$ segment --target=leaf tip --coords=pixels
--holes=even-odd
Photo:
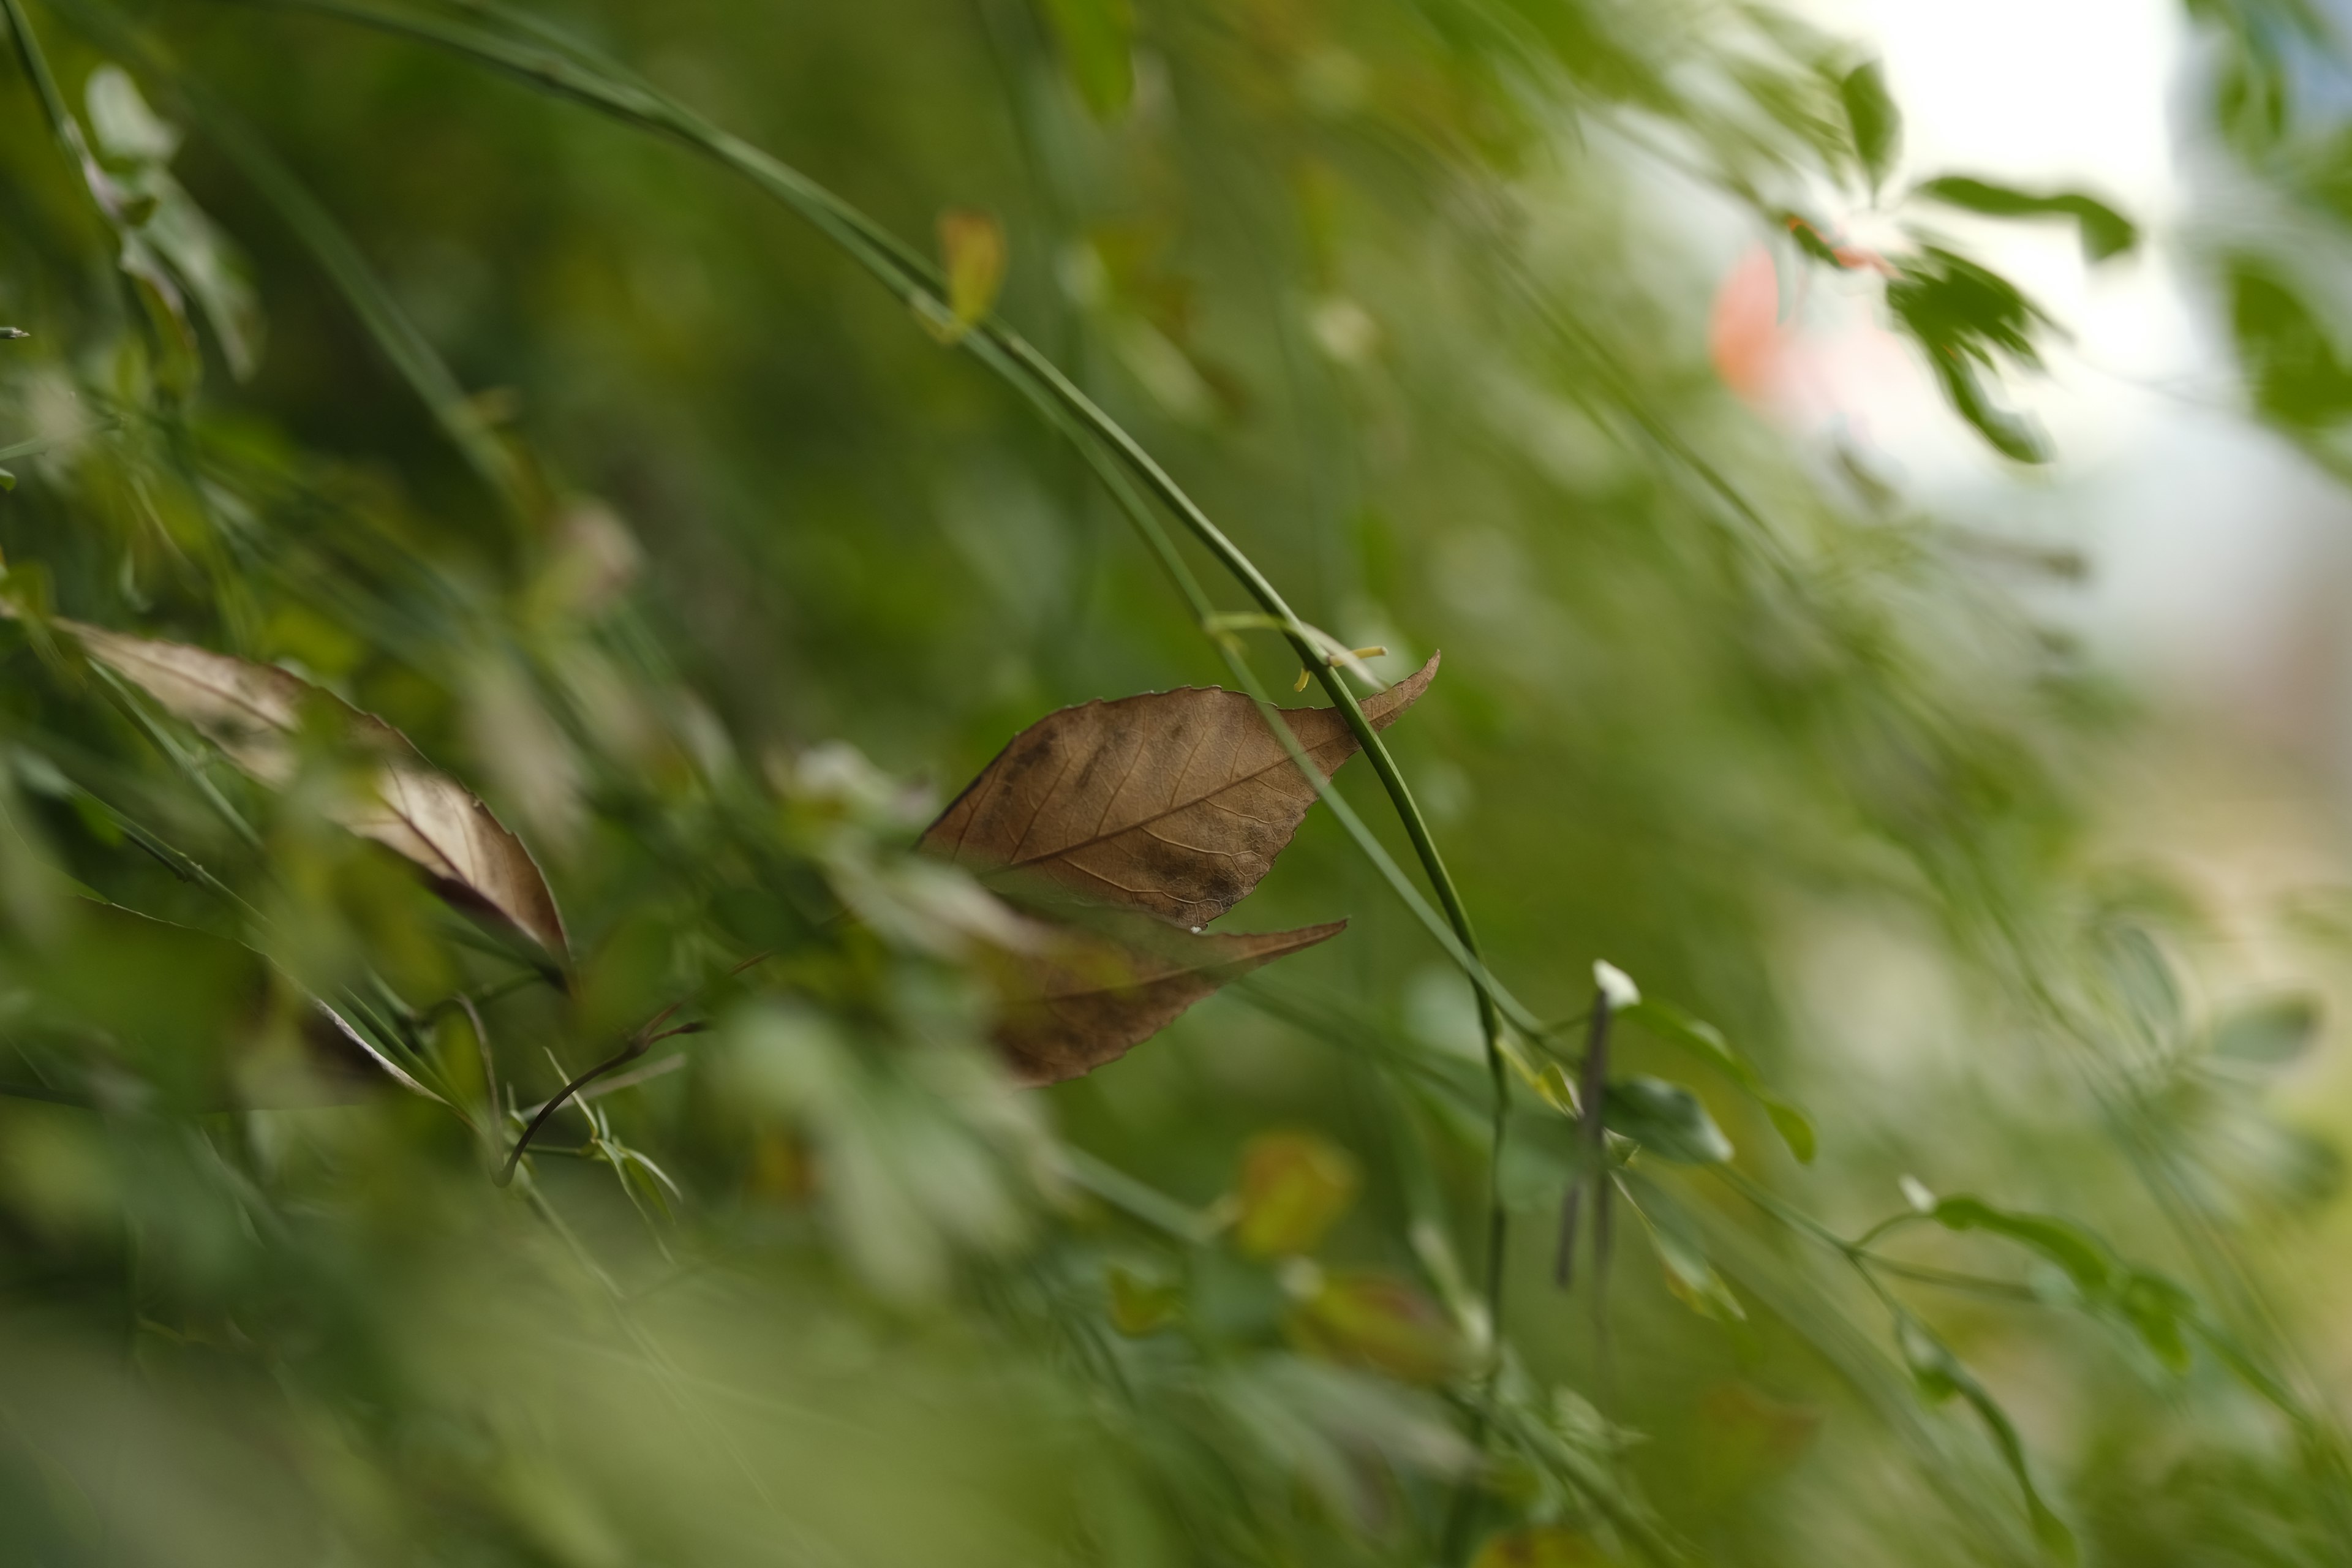
[[[1442,659],[1442,652],[1433,652],[1418,670],[1362,702],[1361,706],[1368,720],[1378,729],[1384,729],[1404,711],[1417,702],[1433,679]]]

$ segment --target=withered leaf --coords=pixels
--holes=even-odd
[[[140,638],[60,618],[52,624],[74,636],[89,658],[115,671],[212,741],[236,766],[267,784],[283,784],[297,767],[292,741],[306,710],[320,708],[342,720],[352,743],[377,760],[373,789],[337,814],[341,826],[385,846],[420,867],[444,898],[502,917],[561,960],[568,953],[565,933],[551,891],[528,850],[469,790],[431,766],[401,731],[282,669],[185,645]]]
[[[1202,926],[1223,915],[1257,885],[1318,796],[1245,694],[1215,688],[1188,688],[1068,708],[1047,716],[1017,735],[923,835],[922,846],[982,873],[1017,871],[1105,903],[1138,909],[1185,926]],[[1358,748],[1339,712],[1320,707],[1281,711],[1302,750],[1328,779]],[[1434,654],[1418,672],[1360,704],[1374,728],[1384,728],[1423,695],[1439,665]]]
[[[1323,942],[1345,929],[1344,921],[1265,934],[1195,934],[1150,921],[1115,936],[1073,926],[1060,928],[1038,952],[1001,954],[999,978],[1003,1012],[995,1036],[1018,1080],[1036,1087],[1081,1075],[1122,1056],[1222,984],[1266,963]]]

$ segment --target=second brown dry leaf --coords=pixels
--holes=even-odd
[[[1038,1085],[1081,1075],[1121,1056],[1232,978],[1338,934],[1345,921],[1276,933],[1233,935],[1199,931],[1247,896],[1289,841],[1318,795],[1249,697],[1228,689],[1193,688],[1087,704],[1053,713],[1016,736],[923,836],[922,847],[965,865],[1015,894],[1044,892],[1062,904],[1060,916],[1034,908],[1048,931],[1034,950],[1000,955],[998,1043],[1021,1080]],[[1357,749],[1357,741],[1335,709],[1295,709],[1280,714],[1308,760],[1328,779]],[[1414,675],[1360,704],[1371,724],[1384,729],[1423,695],[1438,667],[1435,655]]]
[[[1318,795],[1247,695],[1218,688],[1188,688],[1076,706],[1050,714],[1017,735],[926,831],[921,846],[982,873],[1020,872],[1112,906],[1137,909],[1187,927],[1206,926],[1248,895],[1288,841]],[[1281,715],[1307,755],[1328,779],[1358,749],[1356,740],[1335,708],[1283,710]],[[1437,671],[1438,655],[1413,675],[1360,703],[1374,729],[1384,729],[1419,699]]]
[[[491,912],[529,935],[561,963],[567,957],[566,935],[551,889],[529,851],[468,789],[430,765],[403,733],[375,716],[361,711],[281,668],[183,644],[140,638],[59,617],[51,624],[73,636],[91,659],[115,671],[218,746],[236,766],[267,784],[284,785],[297,767],[293,742],[306,708],[323,703],[341,720],[351,742],[378,761],[372,789],[342,808],[336,818],[346,829],[384,845],[422,868],[445,899]]]

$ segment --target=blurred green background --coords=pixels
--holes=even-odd
[[[1855,18],[1738,5],[1541,0],[886,0],[845,5],[5,0],[16,65],[1,91],[0,386],[0,1562],[116,1563],[2305,1563],[2352,1558],[2352,1458],[2341,1426],[2344,1077],[2327,1013],[2352,928],[2331,667],[2268,707],[2119,658],[2080,606],[2140,545],[2084,521],[2140,460],[2037,390],[2098,327],[2031,279],[2166,278],[2209,346],[2193,411],[2341,510],[2352,99],[2331,18],[2297,4],[2198,3],[2178,28],[2167,206],[1937,161]],[[1096,1075],[1033,1093],[1003,1080],[971,888],[911,850],[920,826],[1024,725],[1084,700],[1234,678],[1073,444],[683,120],[667,135],[596,112],[580,95],[691,109],[933,255],[944,212],[988,214],[1010,258],[994,309],[1140,442],[1310,621],[1397,679],[1444,650],[1432,691],[1389,733],[1498,976],[1542,1019],[1582,1019],[1606,959],[1647,999],[1615,1023],[1615,1071],[1686,1086],[1612,1143],[1610,1262],[1554,1283],[1583,1025],[1510,1041],[1500,1342],[1486,1279],[1490,1082],[1470,984],[1325,809],[1232,925],[1351,922],[1344,937],[1235,984]],[[569,926],[569,973],[336,824],[352,758],[315,723],[267,786],[79,649],[54,616],[272,663],[396,725],[530,844]],[[553,1119],[511,1186],[492,1179],[530,1111],[657,1016],[696,1025]],[[1391,804],[1360,761],[1339,789],[1415,879]],[[1802,358],[1833,309],[1881,380]],[[337,1037],[320,997],[431,1092],[405,1093]],[[1277,693],[1297,663],[1276,636],[1238,635]],[[2029,63],[2043,40],[1988,19],[1988,58]],[[1251,607],[1194,542],[1179,544],[1222,609]],[[2026,112],[1986,79],[1986,121]]]

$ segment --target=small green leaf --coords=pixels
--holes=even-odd
[[[1809,1118],[1794,1105],[1778,1098],[1759,1097],[1769,1120],[1794,1157],[1801,1163],[1811,1164],[1818,1151],[1817,1132]]]
[[[1949,251],[1930,246],[1904,264],[1886,288],[1886,302],[1898,325],[1919,342],[1950,403],[2000,453],[2024,463],[2048,461],[2048,445],[2036,421],[1995,403],[1979,378],[2000,353],[2029,368],[2039,368],[2041,359],[2032,339],[2045,317],[2007,279]]]
[[[1769,1090],[1752,1063],[1735,1050],[1717,1028],[1665,1002],[1647,997],[1618,1010],[1618,1017],[1640,1024],[1663,1041],[1676,1045],[1706,1059],[1727,1076],[1764,1110],[1778,1133],[1800,1163],[1811,1163],[1817,1151],[1817,1137],[1810,1120],[1799,1108]]]
[[[1135,1339],[1151,1334],[1173,1321],[1181,1311],[1183,1295],[1181,1287],[1173,1282],[1148,1278],[1126,1267],[1114,1264],[1107,1273],[1112,1325],[1122,1334]]]
[[[1842,269],[1844,265],[1832,247],[1814,225],[1795,214],[1783,214],[1783,222],[1792,238],[1801,250],[1813,259]]]
[[[1986,216],[2008,217],[2060,216],[2075,221],[2085,257],[2095,264],[2130,250],[2137,242],[2137,230],[2130,221],[2106,205],[2074,191],[2038,195],[1967,176],[1953,175],[1929,180],[1916,188],[1915,195]]]
[[[16,482],[16,477],[9,470],[0,469],[0,491],[13,490]]]
[[[2187,1334],[2196,1320],[2195,1301],[2186,1289],[2170,1280],[2149,1272],[2130,1270],[2116,1293],[2116,1309],[2155,1358],[2176,1376],[2189,1371],[2190,1352]]]
[[[2292,283],[2271,262],[2240,257],[2226,268],[2231,325],[2257,411],[2290,428],[2309,430],[2328,426],[2352,414],[2352,376],[2332,334]]]
[[[1123,113],[1132,98],[1134,16],[1128,0],[1039,0],[1057,40],[1066,73],[1097,120],[1108,121]]]
[[[130,75],[117,65],[104,64],[93,70],[85,86],[85,103],[99,148],[110,158],[132,163],[170,163],[182,142],[177,130],[152,113]]]
[[[1290,1337],[1301,1349],[1343,1363],[1370,1367],[1404,1383],[1434,1386],[1466,1369],[1471,1351],[1444,1310],[1405,1281],[1376,1271],[1352,1270],[1331,1273],[1286,1322]]]
[[[1726,1323],[1745,1322],[1747,1314],[1739,1300],[1711,1263],[1692,1225],[1668,1202],[1654,1193],[1646,1203],[1629,1189],[1624,1194],[1658,1256],[1669,1291],[1694,1311]]]
[[[1351,1204],[1360,1178],[1357,1165],[1346,1152],[1312,1132],[1286,1131],[1263,1134],[1252,1140],[1245,1150],[1235,1197],[1239,1211],[1234,1230],[1234,1244],[1244,1254],[1262,1258],[1299,1254],[1310,1251]]]
[[[985,318],[993,308],[1006,271],[1007,247],[1003,228],[992,215],[972,209],[949,209],[939,216],[938,229],[942,262],[947,278],[950,307],[959,327],[967,331]]]
[[[2105,1247],[2073,1225],[2052,1217],[2001,1210],[1971,1196],[1945,1197],[1936,1204],[1931,1215],[1938,1224],[1953,1231],[1984,1230],[2000,1235],[2034,1250],[2064,1272],[2086,1301],[2096,1301],[2107,1295],[2116,1269]]]
[[[1990,1433],[2003,1461],[2020,1488],[2037,1539],[2049,1553],[2070,1564],[2078,1558],[2072,1532],[2047,1505],[2034,1484],[2021,1440],[2005,1412],[1944,1342],[1907,1312],[1898,1311],[1895,1323],[1897,1345],[1923,1395],[1937,1404],[1957,1394],[1971,1406]]]
[[[1734,1154],[1733,1146],[1711,1118],[1700,1099],[1685,1087],[1652,1078],[1635,1077],[1609,1083],[1604,1117],[1606,1127],[1629,1138],[1663,1159],[1681,1163],[1706,1164],[1727,1163]]]
[[[2297,1059],[2310,1046],[2317,1033],[2321,1014],[2318,1000],[2308,994],[2292,993],[2269,997],[2225,1015],[2213,1030],[2211,1050],[2217,1056],[2261,1067],[2276,1067]]]
[[[1849,71],[1839,83],[1839,91],[1859,161],[1867,174],[1874,191],[1882,184],[1895,161],[1903,133],[1900,112],[1887,89],[1880,63],[1869,60]]]
[[[2039,465],[2050,461],[2053,454],[2045,432],[2035,418],[1996,403],[1984,385],[1980,370],[1948,350],[1935,356],[1932,366],[1949,403],[1996,451],[2019,463]]]

